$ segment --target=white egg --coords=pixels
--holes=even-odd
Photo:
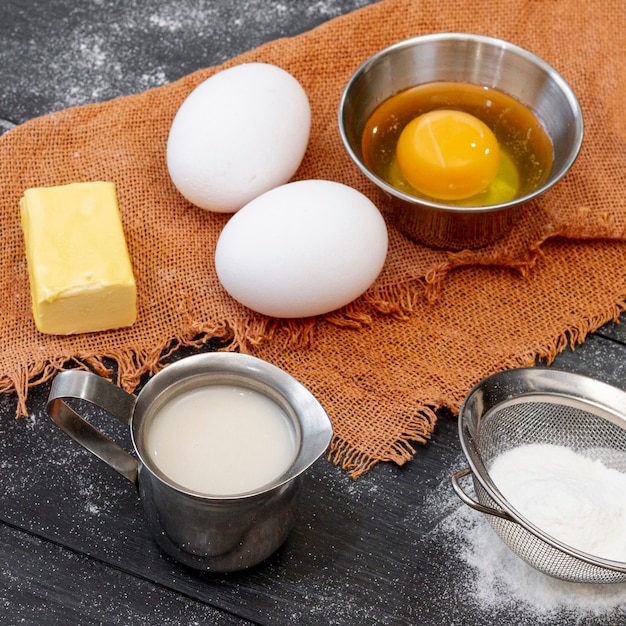
[[[388,244],[388,235],[385,222],[376,206],[365,196],[349,186],[325,180],[305,180],[286,184],[273,189],[252,200],[229,220],[218,239],[215,254],[215,266],[222,285],[233,298],[251,309],[269,316],[284,318],[306,317],[325,313],[340,308],[363,294],[376,280],[385,262]]]
[[[299,82],[289,73],[274,65],[263,63],[248,63],[232,67],[217,73],[196,87],[183,102],[174,118],[167,141],[167,165],[171,179],[182,195],[193,204],[204,209],[221,212],[235,212],[252,199],[270,189],[289,181],[300,165],[308,144],[311,122],[310,105],[307,96]]]

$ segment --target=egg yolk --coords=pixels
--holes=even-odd
[[[396,150],[396,157],[403,176],[416,190],[435,199],[456,200],[470,197],[485,190],[498,172],[500,161],[500,149],[495,135],[485,123],[470,114],[455,110],[434,110],[419,116],[407,124],[399,137]]]

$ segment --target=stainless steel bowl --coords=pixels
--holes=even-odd
[[[375,183],[392,206],[400,228],[411,237],[429,246],[451,249],[476,248],[497,240],[515,220],[522,204],[544,193],[558,182],[570,168],[578,155],[583,140],[583,117],[577,98],[568,84],[554,68],[527,50],[502,40],[478,35],[458,33],[441,33],[417,37],[397,43],[377,53],[358,68],[345,87],[339,106],[339,129],[344,144],[351,157],[366,176]],[[554,152],[553,166],[546,181],[530,193],[505,203],[469,208],[436,203],[414,197],[399,191],[370,170],[364,163],[361,145],[363,131],[368,118],[383,101],[407,88],[437,81],[465,82],[489,87],[504,92],[529,107],[542,123],[553,144]]]

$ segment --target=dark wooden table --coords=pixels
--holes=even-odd
[[[506,551],[480,515],[463,506],[450,489],[449,475],[464,465],[454,417],[441,413],[434,437],[405,468],[382,464],[356,482],[322,458],[308,475],[296,525],[284,546],[264,564],[242,574],[206,575],[179,566],[160,553],[144,527],[137,497],[131,486],[65,437],[44,414],[47,384],[31,393],[28,419],[14,420],[15,397],[0,395],[0,624],[157,624],[161,625],[226,624],[621,624],[626,623],[626,586],[593,587],[561,583],[537,573]],[[338,15],[369,3],[365,0],[289,1],[253,0],[4,0],[0,5],[0,133],[31,118],[65,107],[108,99],[172,81],[196,69],[218,63],[275,37],[298,34]],[[626,328],[609,323],[575,351],[563,353],[552,367],[584,373],[626,389]],[[125,441],[126,430],[113,428],[112,435]]]

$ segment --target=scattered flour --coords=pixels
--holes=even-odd
[[[70,500],[77,517],[75,523],[84,523],[81,512],[88,517],[95,517],[116,510],[118,498],[134,493],[124,481],[117,481],[104,487],[98,479],[102,472],[109,472],[102,462],[93,460],[90,454],[53,425],[44,408],[31,410],[30,415],[13,421],[4,429],[0,429],[0,479],[5,495],[13,495],[12,503],[19,507],[25,492],[33,499],[49,498],[51,493],[55,493],[54,487],[55,481],[73,486]],[[6,416],[11,410],[6,402],[11,396],[5,395],[0,404],[0,413]],[[42,449],[46,451],[40,463],[25,463],[24,459],[41,457]],[[14,446],[23,450],[23,455],[12,454],[9,449]],[[127,434],[124,424],[121,429],[114,424],[118,433]],[[38,488],[44,484],[51,492]],[[120,435],[115,438],[124,441]],[[38,388],[37,393],[44,391]]]
[[[87,0],[70,6],[65,2],[60,10],[52,0],[49,12],[35,8],[18,24],[12,16],[10,28],[1,28],[12,8],[0,6],[0,38],[4,42],[0,54],[0,74],[2,85],[0,92],[0,119],[0,133],[32,117],[71,107],[141,92],[173,81],[198,69],[219,64],[230,58],[276,38],[298,34],[334,17],[369,4],[372,0],[322,0],[308,4],[305,10],[295,10],[286,3],[268,2],[264,0],[183,0],[128,0],[124,2],[106,2],[102,0]]]
[[[495,533],[484,516],[460,502],[446,479],[427,503],[432,518],[441,520],[430,533],[436,535],[436,543],[447,542],[452,558],[457,558],[461,563],[451,563],[449,570],[449,584],[457,602],[465,603],[481,613],[486,623],[513,623],[498,621],[504,612],[517,615],[516,624],[539,626],[558,624],[626,624],[626,584],[590,584],[566,582],[546,575],[532,568],[510,550]],[[456,466],[463,467],[463,458]]]

